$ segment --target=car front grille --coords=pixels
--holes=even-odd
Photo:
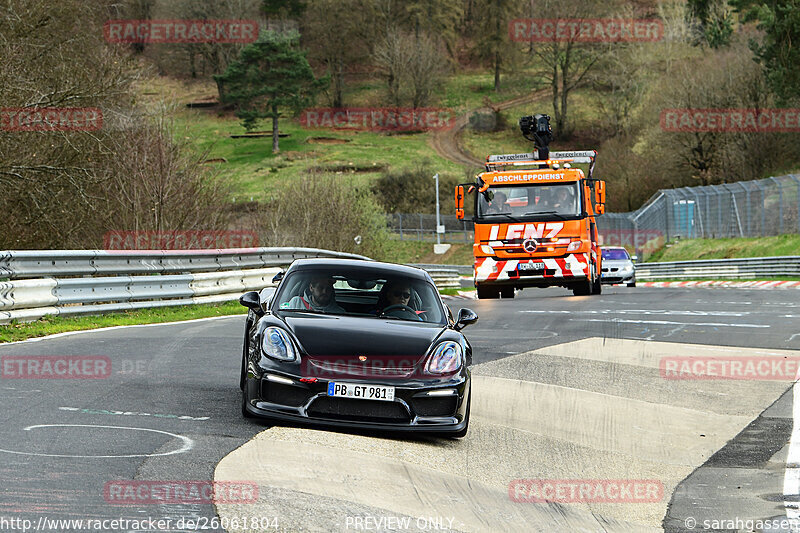
[[[457,400],[457,396],[448,396],[446,397],[433,397],[413,398],[411,401],[411,406],[417,416],[453,416],[456,410]]]
[[[261,396],[263,401],[295,407],[299,407],[305,404],[309,399],[311,392],[304,388],[296,386],[284,384],[263,380],[261,386]]]
[[[407,410],[400,403],[394,402],[375,401],[344,398],[338,398],[320,397],[312,403],[308,411],[309,416],[323,418],[347,420],[366,420],[376,422],[406,422],[410,420]]]

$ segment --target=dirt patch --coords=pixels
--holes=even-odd
[[[223,157],[224,158],[219,158],[209,159],[202,161],[202,164],[221,163],[227,163],[228,161],[227,159]]]
[[[308,171],[311,172],[338,173],[360,173],[379,172],[385,170],[388,166],[383,164],[363,165],[357,165],[349,164],[347,165],[326,165],[309,167]]]
[[[233,134],[228,137],[233,139],[244,138],[257,138],[272,137],[272,132],[252,132],[254,133],[237,134]],[[285,138],[291,135],[287,133],[278,133],[279,138]]]
[[[317,144],[344,144],[352,141],[350,139],[346,139],[326,137],[310,137],[306,139],[306,143]]]

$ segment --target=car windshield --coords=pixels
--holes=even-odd
[[[430,283],[419,278],[382,272],[378,273],[341,268],[301,270],[289,273],[281,283],[272,308],[278,312],[289,312],[339,315],[433,323],[444,323],[445,315],[436,288]]]
[[[624,249],[602,249],[602,258],[608,260],[629,260],[628,252]]]
[[[577,182],[560,184],[533,185],[520,187],[511,187],[507,186],[497,187],[490,187],[478,196],[477,214],[479,218],[517,218],[534,216],[538,214],[554,214],[566,217],[579,216],[579,199]]]

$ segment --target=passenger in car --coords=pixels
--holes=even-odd
[[[312,277],[308,288],[302,296],[299,295],[294,297],[289,301],[288,309],[306,310],[319,312],[339,314],[344,314],[345,310],[336,302],[333,286],[334,282],[331,278],[323,275]]]

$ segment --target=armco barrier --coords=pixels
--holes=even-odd
[[[706,278],[713,279],[746,279],[784,277],[800,277],[800,256],[775,257],[681,261],[679,262],[645,263],[636,263],[636,280],[645,281],[660,279],[694,280]],[[473,271],[472,265],[431,265],[416,264],[412,265],[432,272],[437,269],[448,269],[456,271],[463,275],[471,275]]]
[[[95,314],[122,310],[232,301],[248,290],[256,290],[270,285],[280,266],[286,266],[296,259],[313,257],[369,259],[363,256],[310,248],[250,248],[244,249],[169,251],[50,250],[38,251],[0,251],[0,279],[6,278],[10,281],[0,281],[0,324],[37,319],[47,315]]]
[[[457,270],[453,269],[444,268],[426,267],[425,269],[429,274],[434,282],[438,289],[451,288],[460,288],[460,276]]]
[[[146,308],[232,301],[248,290],[256,290],[272,285],[272,278],[280,271],[279,266],[286,266],[296,259],[317,257],[369,259],[363,256],[309,248],[254,248],[248,249],[181,251],[116,251],[88,250],[0,251],[0,278],[10,278],[0,282],[0,325],[14,320],[23,321],[35,320],[48,315],[68,315],[91,314]],[[425,265],[439,288],[456,288],[460,286],[458,270],[445,266]]]
[[[108,275],[163,274],[193,272],[205,272],[249,269],[288,265],[297,258],[330,257],[369,259],[363,256],[310,248],[275,248],[196,250],[111,251],[105,250],[50,250],[28,251],[0,251],[0,278],[18,279],[27,278]]]
[[[637,280],[644,281],[666,279],[686,280],[709,279],[744,279],[769,278],[781,276],[794,277],[800,277],[800,256],[787,256],[785,257],[772,257],[733,259],[701,260],[655,263],[642,263],[636,264],[636,274]]]

